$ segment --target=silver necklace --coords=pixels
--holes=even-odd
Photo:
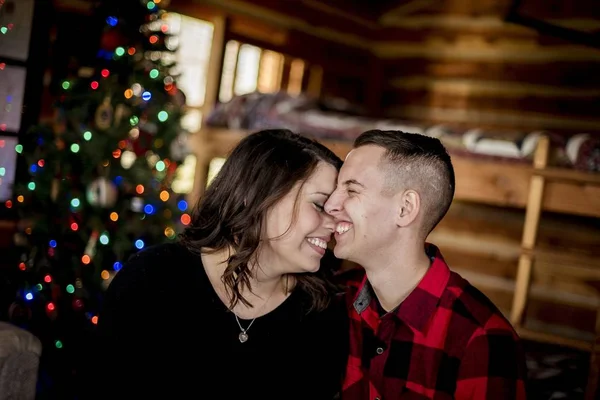
[[[238,338],[241,343],[245,343],[249,338],[247,332],[255,321],[256,317],[252,320],[246,329],[243,328],[239,320],[238,316],[234,314],[236,320],[239,327],[241,331],[238,336]]]
[[[243,328],[237,315],[234,312],[234,316],[239,327],[241,331],[238,336],[239,342],[244,343],[248,341],[249,337],[247,333],[255,321],[258,317],[254,317],[251,321],[249,325],[245,329]],[[277,289],[277,286],[276,288],[267,299],[258,312],[262,311],[273,295]]]

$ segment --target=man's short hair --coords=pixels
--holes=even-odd
[[[455,176],[450,156],[439,139],[423,135],[390,130],[370,130],[361,134],[354,142],[354,148],[370,145],[380,146],[386,150],[381,162],[381,166],[386,175],[385,180],[385,194],[393,194],[402,189],[415,189],[420,195],[423,218],[422,231],[426,237],[437,225],[446,214],[453,200],[455,189]]]

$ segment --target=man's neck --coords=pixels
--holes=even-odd
[[[395,252],[395,257],[383,257],[370,263],[364,267],[369,282],[375,293],[380,304],[385,311],[391,311],[404,301],[417,286],[427,272],[431,261],[425,252],[423,244],[419,245],[415,244],[410,246],[403,246]]]

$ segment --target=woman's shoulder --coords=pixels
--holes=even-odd
[[[170,280],[180,282],[185,281],[187,275],[192,275],[201,263],[201,259],[193,254],[178,242],[169,242],[148,247],[132,255],[124,264],[121,270],[117,274],[109,286],[148,286],[159,285],[165,287]]]

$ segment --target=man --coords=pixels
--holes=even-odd
[[[336,218],[335,256],[360,264],[364,269],[363,276],[350,282],[347,301],[350,318],[350,353],[342,396],[343,400],[448,399],[525,399],[525,361],[519,338],[510,324],[484,295],[448,267],[438,249],[424,240],[448,211],[454,195],[455,179],[450,157],[439,140],[426,136],[395,131],[372,130],[358,137],[339,174],[337,187],[325,205],[325,211]]]

